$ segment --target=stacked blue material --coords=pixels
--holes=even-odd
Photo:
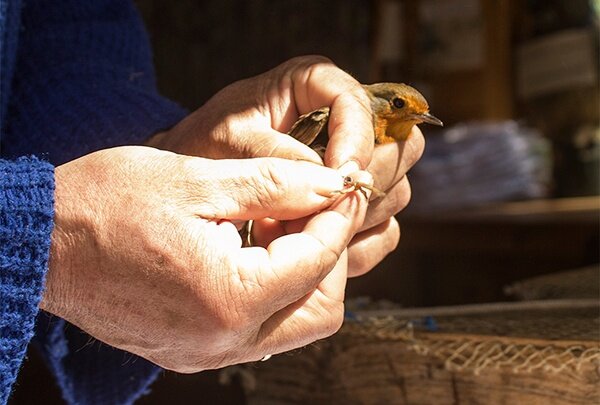
[[[437,136],[427,136],[426,150],[422,158],[410,173],[413,196],[409,210],[423,212],[457,209],[493,202],[539,198],[547,196],[551,177],[551,160],[549,143],[533,130],[521,127],[518,123],[511,121],[492,123],[474,123],[459,125],[444,131]]]

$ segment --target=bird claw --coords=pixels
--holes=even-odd
[[[359,191],[369,200],[368,190],[371,194],[371,198],[374,199],[385,197],[386,193],[369,184],[356,180],[351,176],[345,176],[343,180],[344,184],[344,189],[333,191],[331,195],[343,195],[355,191]],[[249,219],[242,227],[239,232],[242,239],[242,247],[250,247],[254,246],[254,240],[252,232],[254,221]],[[262,361],[266,360],[271,356],[266,356]]]
[[[355,180],[352,176],[344,176],[344,189],[334,191],[333,194],[341,194],[339,195],[347,194],[354,191],[360,191],[368,200],[369,196],[367,190],[370,192],[374,199],[383,197],[387,194],[373,186],[363,182]]]

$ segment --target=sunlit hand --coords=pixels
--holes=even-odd
[[[400,234],[398,224],[392,216],[406,206],[410,197],[410,186],[404,175],[422,154],[424,142],[420,131],[416,128],[407,141],[398,144],[373,147],[374,134],[369,101],[360,83],[324,57],[310,56],[293,59],[261,75],[234,83],[218,93],[205,104],[169,131],[158,134],[148,143],[156,147],[190,155],[196,155],[219,159],[273,156],[291,159],[321,162],[319,156],[311,149],[286,134],[300,115],[323,106],[331,106],[329,126],[330,139],[325,156],[325,165],[335,168],[345,165],[342,172],[348,174],[360,168],[373,172],[376,186],[387,193],[386,197],[373,202],[368,211],[365,225],[352,241],[349,249],[350,275],[359,275],[371,269],[397,246]]]
[[[55,227],[52,236],[50,263],[41,308],[69,321],[106,343],[139,355],[163,367],[182,372],[191,372],[254,360],[304,345],[335,332],[343,320],[343,300],[347,268],[346,246],[363,221],[367,207],[366,197],[357,192],[331,198],[332,193],[343,188],[342,176],[335,170],[311,163],[272,158],[233,160],[213,160],[183,156],[146,147],[121,147],[93,153],[56,168]],[[285,222],[290,227],[264,247],[241,248],[241,239],[233,222],[266,217]]]
[[[336,168],[349,161],[355,161],[360,168],[366,168],[370,161],[373,148],[373,133],[369,100],[358,82],[327,59],[320,56],[306,56],[292,59],[261,75],[233,83],[214,96],[203,106],[191,114],[171,130],[157,135],[150,141],[150,145],[180,153],[203,156],[215,159],[279,156],[283,158],[309,160],[321,163],[319,156],[309,148],[286,135],[298,116],[323,106],[332,106],[332,113],[330,123],[330,146],[325,158],[325,165]]]

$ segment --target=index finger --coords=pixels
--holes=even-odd
[[[330,117],[328,126],[329,142],[325,156],[325,164],[330,167],[337,168],[350,161],[356,162],[361,170],[366,168],[370,162],[374,144],[374,136],[372,120],[372,113],[369,100],[361,84],[347,73],[340,69],[325,57],[304,57],[292,75],[293,95],[299,113],[303,114],[325,106],[330,106]]]

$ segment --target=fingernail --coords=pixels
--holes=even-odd
[[[336,190],[340,190],[344,188],[343,176],[340,176],[338,171],[333,169],[318,165],[311,162],[300,161],[298,162],[307,171],[303,174],[314,191],[314,192],[323,197],[330,198]]]
[[[359,164],[355,161],[352,160],[347,162],[342,165],[337,169],[340,174],[344,177],[361,170]]]

